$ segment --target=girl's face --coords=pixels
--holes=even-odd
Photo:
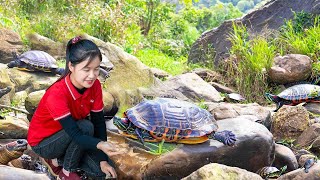
[[[70,79],[73,85],[79,89],[86,88],[90,88],[93,84],[94,82],[97,78],[99,74],[100,66],[100,60],[98,56],[96,56],[88,65],[88,61],[90,60],[85,60],[80,63],[73,66],[69,61],[69,64],[68,65],[71,73],[70,75]]]

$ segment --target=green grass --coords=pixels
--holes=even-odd
[[[275,55],[276,46],[272,42],[268,41],[267,37],[260,36],[250,39],[246,27],[240,25],[240,26],[233,24],[234,32],[230,34],[230,39],[232,46],[230,51],[231,55],[231,60],[229,65],[227,65],[227,76],[233,80],[236,85],[237,91],[241,94],[245,95],[245,98],[250,102],[260,102],[264,101],[264,92],[268,91],[267,77],[266,70],[270,68],[272,64],[272,61]]]
[[[136,55],[137,58],[145,64],[150,67],[158,68],[163,70],[171,74],[171,75],[175,75],[180,74],[188,69],[187,63],[187,59],[184,57],[179,58],[181,59],[175,59],[155,49],[143,49],[139,51],[138,51]]]

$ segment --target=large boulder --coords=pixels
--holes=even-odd
[[[0,29],[0,63],[9,63],[12,59],[13,61],[13,57],[12,53],[17,53],[17,54],[21,53],[23,49],[23,45],[22,41],[20,37],[17,33],[7,29],[1,28]]]
[[[312,63],[311,58],[305,55],[295,54],[287,54],[289,55],[275,57],[273,62],[274,62],[273,66],[269,69],[268,74],[270,78],[271,81],[276,83],[283,84],[297,82],[305,80],[311,75],[312,67]]]
[[[295,139],[299,137],[302,133],[302,132],[308,128],[309,124],[309,114],[306,109],[302,106],[289,106],[285,105],[277,111],[272,117],[272,120],[271,131],[274,136],[276,140],[280,140],[287,139],[285,140]]]
[[[228,55],[228,51],[231,47],[231,43],[227,36],[232,32],[232,25],[234,21],[237,24],[241,24],[241,23],[247,27],[248,31],[252,32],[252,34],[260,34],[266,27],[270,30],[275,30],[284,24],[284,20],[292,19],[294,15],[294,12],[298,12],[303,11],[307,13],[320,14],[320,2],[317,0],[305,0],[301,1],[283,0],[272,0],[265,5],[255,11],[252,12],[239,19],[226,21],[220,26],[209,31],[203,33],[199,39],[193,44],[189,54],[188,61],[194,63],[201,62],[205,63],[206,59],[209,55],[214,58],[214,63],[217,64],[223,58]]]
[[[227,146],[217,141],[212,139],[200,144],[190,145],[181,144],[177,145],[175,149],[160,156],[150,154],[144,151],[139,151],[136,149],[136,145],[130,147],[131,143],[121,138],[116,138],[113,136],[108,136],[108,141],[117,145],[123,154],[111,157],[116,163],[117,171],[120,179],[180,179],[190,174],[203,166],[214,162],[217,163],[240,168],[245,169],[252,172],[256,172],[260,168],[271,165],[271,163],[274,157],[274,143],[272,134],[262,125],[245,119],[241,120],[227,119],[229,120],[224,120],[218,121],[219,130],[232,130],[236,135],[237,140],[235,146]]]
[[[29,126],[29,122],[28,122],[23,118],[14,117],[10,116],[5,116],[3,120],[1,117],[0,122],[0,132],[3,132],[1,133],[0,134],[0,139],[25,139],[27,136],[27,134]]]
[[[67,46],[62,43],[58,42],[56,42],[48,38],[36,33],[31,33],[27,35],[27,37],[30,43],[31,49],[35,50],[39,50],[47,52],[49,54],[55,58],[64,58],[66,53],[65,46]]]
[[[20,179],[27,180],[50,180],[50,179],[46,174],[42,174],[34,172],[34,171],[17,168],[7,166],[3,165],[0,165],[1,172],[0,175],[0,179],[7,180],[16,180]]]
[[[202,179],[200,180],[220,179],[229,179],[246,180],[250,179],[251,180],[263,180],[259,175],[236,167],[231,167],[220,164],[215,163],[211,163],[202,167],[188,176],[182,179],[183,180],[197,180]]]

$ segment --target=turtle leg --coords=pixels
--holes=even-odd
[[[110,76],[109,72],[100,67],[100,72],[103,76],[105,78],[109,78]]]
[[[136,135],[137,133],[138,138],[144,146],[144,141],[141,130],[138,128],[136,128],[135,131]]]
[[[4,95],[11,91],[11,87],[5,87],[7,88],[0,89],[0,98]]]
[[[221,142],[226,145],[231,146],[235,144],[236,138],[234,133],[231,132],[233,131],[223,130],[225,131],[216,132],[214,133],[212,138]]]
[[[282,102],[278,102],[277,105],[276,111],[275,109],[274,112],[277,112],[283,105],[283,103]]]
[[[53,73],[56,74],[63,75],[63,74],[65,71],[65,69],[63,68],[57,68],[53,70]]]

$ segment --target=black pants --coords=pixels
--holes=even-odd
[[[106,174],[101,171],[100,165],[99,161],[95,155],[98,150],[83,150],[79,145],[72,141],[71,137],[63,130],[62,130],[43,140],[37,145],[32,147],[33,151],[42,157],[48,159],[53,159],[57,158],[60,166],[62,166],[65,170],[73,172],[80,169],[84,171],[87,175],[96,179],[105,179]],[[90,120],[80,120],[76,123],[82,131],[87,135],[93,136],[94,132],[94,127]],[[109,158],[108,163],[112,166],[114,165]]]

